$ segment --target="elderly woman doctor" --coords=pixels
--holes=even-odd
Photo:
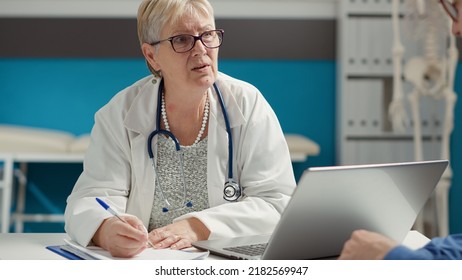
[[[95,244],[108,250],[113,256],[128,257],[133,256],[145,249],[148,241],[156,248],[182,249],[191,246],[192,241],[234,236],[271,233],[289,199],[295,184],[288,148],[279,123],[273,111],[258,90],[251,85],[218,72],[217,59],[224,32],[216,28],[212,8],[208,0],[146,0],[141,3],[138,13],[138,32],[142,52],[153,75],[142,79],[120,92],[105,106],[96,113],[91,144],[85,156],[84,169],[67,201],[65,229],[72,239],[84,246]],[[94,198],[99,198],[121,214],[123,221],[116,218],[102,208]]]

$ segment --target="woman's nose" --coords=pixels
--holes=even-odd
[[[203,44],[201,40],[196,40],[192,49],[193,54],[200,53],[204,53],[206,52],[206,48],[204,44]]]

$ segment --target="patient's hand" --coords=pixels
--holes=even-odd
[[[357,230],[352,233],[351,238],[347,241],[345,243],[339,259],[374,260],[383,259],[388,252],[393,248],[398,245],[396,242],[382,235],[377,233],[364,230]]]

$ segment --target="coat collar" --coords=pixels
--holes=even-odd
[[[135,89],[137,95],[131,104],[129,109],[125,117],[124,122],[125,127],[129,130],[147,136],[155,129],[155,120],[157,104],[157,93],[159,86],[159,80],[151,76],[150,78],[146,78],[138,85],[134,85]]]

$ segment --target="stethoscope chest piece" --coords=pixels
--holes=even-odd
[[[231,179],[228,179],[224,186],[224,196],[223,196],[226,201],[234,202],[238,200],[241,196],[241,189],[238,183]]]

